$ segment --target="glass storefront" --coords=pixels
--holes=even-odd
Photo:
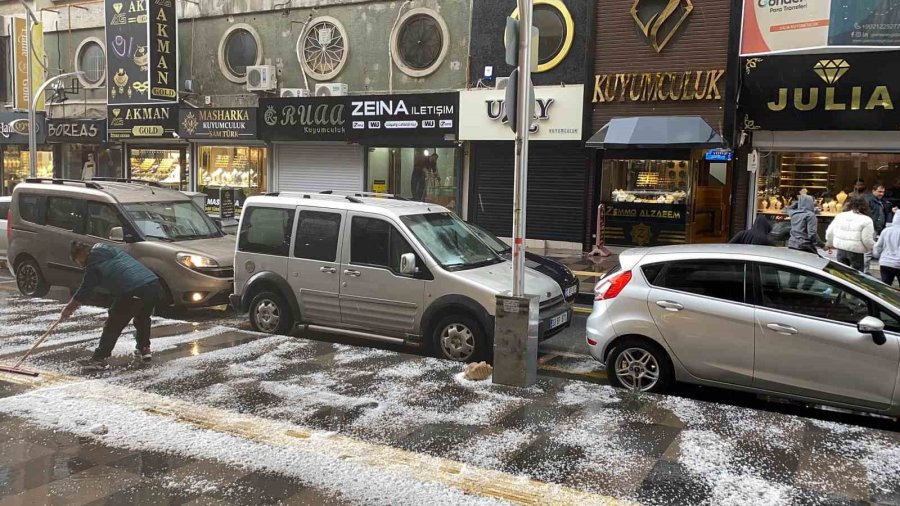
[[[30,176],[30,169],[29,165],[30,155],[28,148],[23,146],[11,145],[7,145],[2,147],[3,157],[3,195],[11,195],[15,186],[26,178]],[[46,178],[54,178],[53,163],[53,152],[50,150],[43,149],[37,151],[37,177]]]
[[[859,188],[869,193],[876,184],[882,185],[886,188],[885,198],[895,205],[900,205],[900,154],[868,153],[786,152],[774,152],[761,156],[757,181],[756,211],[776,222],[788,221],[786,210],[802,192],[811,195],[816,201],[820,223],[820,235],[824,238],[824,232],[832,218],[842,211],[849,197]]]
[[[461,159],[458,148],[405,148],[369,148],[368,157],[368,166],[367,191],[394,194],[410,199],[437,204],[459,213],[459,200],[461,179],[459,163]]]
[[[198,151],[198,191],[207,194],[207,213],[218,213],[219,189],[224,188],[236,188],[235,212],[239,215],[244,201],[249,197],[267,192],[267,149],[263,147],[231,146],[199,146]]]
[[[84,170],[93,164],[93,171],[94,177],[115,178],[123,177],[121,148],[104,148],[98,145],[82,144],[65,144],[60,147],[61,158],[60,162],[62,177],[68,179],[83,179]]]
[[[166,186],[184,191],[190,190],[190,178],[189,163],[187,159],[185,147],[170,148],[162,147],[129,147],[128,159],[129,163],[129,178],[157,182]]]
[[[605,207],[605,244],[643,246],[706,242],[721,242],[727,239],[729,219],[729,205],[731,186],[731,168],[729,163],[708,162],[703,158],[704,151],[696,150],[690,156],[679,159],[606,159],[602,166],[601,199]]]

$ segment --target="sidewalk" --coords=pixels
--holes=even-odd
[[[54,337],[31,365],[52,372],[35,381],[0,374],[0,420],[5,451],[0,456],[0,505],[48,502],[55,496],[73,504],[121,504],[145,497],[245,504],[277,502],[304,503],[406,504],[613,503],[612,498],[649,504],[900,504],[900,434],[672,397],[634,394],[604,386],[548,377],[523,390],[464,380],[461,364],[393,352],[162,320],[155,322],[154,364],[147,367],[129,368],[130,336],[125,336],[116,349],[113,370],[87,377],[70,364],[87,354],[101,322],[102,310],[86,307]],[[11,299],[0,310],[0,361],[9,362],[9,353],[20,352],[59,311],[59,304]]]

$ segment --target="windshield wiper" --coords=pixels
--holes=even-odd
[[[151,239],[156,239],[161,240],[167,242],[174,242],[174,240],[168,237],[152,235],[146,235],[145,233],[145,237]]]

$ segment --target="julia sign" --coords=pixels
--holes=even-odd
[[[896,110],[900,102],[900,73],[893,64],[900,58],[900,51],[885,52],[799,55],[743,59],[744,77],[740,112],[745,130],[763,129],[770,130],[895,130],[900,128],[900,116]]]

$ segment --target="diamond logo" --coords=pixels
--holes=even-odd
[[[114,3],[113,6],[114,9],[117,14],[121,13],[123,6],[123,4],[121,3]]]
[[[692,0],[634,0],[631,10],[631,14],[639,29],[657,53],[661,52],[671,39],[679,30],[693,10]]]
[[[819,77],[826,83],[830,85],[835,83],[843,77],[850,68],[849,63],[842,59],[836,59],[832,60],[821,60],[814,65],[814,70]]]

